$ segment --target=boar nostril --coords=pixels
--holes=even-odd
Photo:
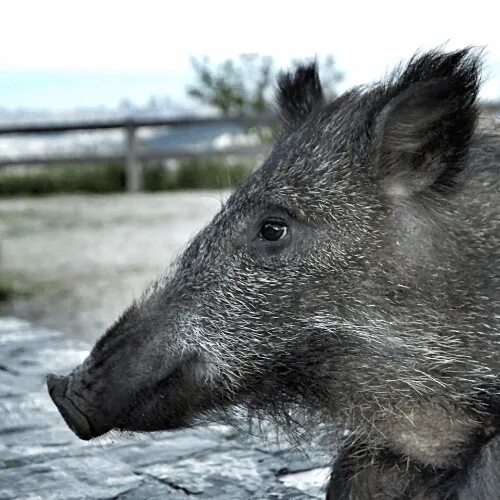
[[[49,395],[58,409],[66,423],[75,434],[81,439],[88,440],[96,435],[93,431],[86,416],[80,408],[75,405],[71,398],[67,396],[66,391],[68,381],[68,377],[49,374],[46,379]]]

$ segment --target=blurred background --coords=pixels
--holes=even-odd
[[[327,93],[332,97],[351,87],[377,80],[416,51],[441,46],[450,49],[471,45],[484,47],[485,81],[481,97],[485,110],[494,114],[500,111],[500,37],[496,2],[479,2],[473,6],[451,2],[300,2],[158,1],[15,1],[3,3],[0,60],[0,314],[17,316],[63,332],[68,336],[93,341],[169,262],[190,237],[214,214],[232,189],[263,161],[274,134],[273,97],[276,74],[299,60],[317,59]]]

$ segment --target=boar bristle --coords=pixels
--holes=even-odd
[[[319,76],[317,61],[306,64],[298,64],[294,71],[281,73],[278,78],[277,102],[281,120],[283,127],[287,130],[293,129],[297,124],[302,122],[314,109],[323,103],[323,92]]]
[[[432,79],[447,79],[461,89],[461,94],[465,96],[468,104],[472,105],[475,101],[479,91],[481,67],[481,51],[473,47],[470,47],[448,53],[437,50],[432,50],[422,54],[416,53],[403,68],[399,68],[392,74],[391,82],[400,91],[415,83],[428,81]],[[458,88],[453,88],[452,91],[458,91]]]

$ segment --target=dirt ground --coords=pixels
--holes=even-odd
[[[169,263],[195,233],[217,212],[228,192],[197,191],[153,194],[81,195],[0,199],[0,274],[12,279],[21,295],[9,303],[0,304],[0,314],[20,317],[49,328],[59,330],[71,337],[93,341],[109,326],[132,300],[140,295],[151,280],[163,273]]]

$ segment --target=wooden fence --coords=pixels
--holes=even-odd
[[[75,131],[85,131],[119,129],[123,130],[126,138],[124,151],[120,153],[86,154],[65,156],[61,155],[30,156],[11,159],[7,158],[0,158],[0,167],[16,165],[73,164],[123,161],[126,166],[126,180],[127,190],[133,192],[142,190],[142,172],[143,162],[147,160],[173,158],[180,159],[207,156],[231,155],[242,156],[253,156],[263,152],[263,147],[259,145],[251,146],[233,146],[219,150],[214,148],[202,150],[151,150],[139,151],[137,137],[137,130],[142,127],[154,128],[167,127],[238,125],[243,127],[260,126],[271,123],[272,117],[263,116],[250,118],[195,118],[159,119],[140,119],[70,122],[58,124],[34,124],[7,126],[0,126],[0,137],[26,135],[54,134]]]

